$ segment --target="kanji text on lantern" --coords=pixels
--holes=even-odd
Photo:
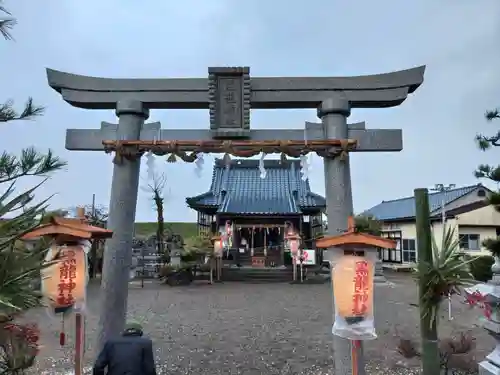
[[[368,310],[369,284],[368,276],[369,272],[369,265],[367,261],[363,260],[364,261],[357,261],[355,264],[354,291],[353,296],[353,308],[352,312],[354,316],[361,316],[365,315]]]
[[[76,288],[76,277],[77,267],[76,254],[74,250],[62,250],[62,257],[63,259],[59,266],[59,275],[58,292],[57,303],[62,306],[71,306],[74,302],[73,290]]]

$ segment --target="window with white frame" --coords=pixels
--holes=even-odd
[[[414,239],[402,239],[403,262],[414,263],[416,262],[416,240]]]
[[[460,242],[460,249],[474,251],[480,250],[481,246],[480,239],[480,235],[478,234],[460,234],[459,238]]]

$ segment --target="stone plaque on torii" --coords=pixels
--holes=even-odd
[[[88,77],[47,69],[49,85],[61,94],[62,98],[73,106],[88,109],[114,109],[119,119],[118,124],[103,123],[97,130],[69,129],[66,136],[66,148],[70,150],[122,152],[127,147],[129,154],[114,165],[108,226],[115,234],[108,242],[104,257],[102,309],[100,323],[100,343],[123,328],[126,311],[128,287],[128,266],[131,261],[131,249],[139,181],[140,155],[155,148],[165,153],[182,147],[184,151],[226,152],[227,148],[238,149],[243,153],[260,148],[268,153],[288,150],[314,152],[324,157],[325,183],[329,235],[335,235],[346,230],[347,218],[353,214],[353,206],[348,152],[402,151],[402,131],[397,129],[365,129],[365,123],[347,125],[347,120],[352,108],[382,108],[398,106],[423,83],[425,66],[385,74],[353,77],[279,77],[251,78],[249,67],[209,68],[209,78],[141,79],[115,79]],[[250,126],[250,108],[267,109],[316,108],[322,123],[306,123],[305,130],[266,129],[253,131]],[[160,123],[144,124],[150,109],[208,109],[210,114],[210,130],[182,129],[160,129]],[[336,375],[350,374],[351,363],[349,341],[335,338],[334,343]]]

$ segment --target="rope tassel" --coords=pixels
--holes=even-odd
[[[62,315],[61,330],[59,337],[59,340],[60,346],[64,346],[65,344],[66,334],[65,336],[64,318],[64,314],[60,314]]]
[[[349,144],[347,140],[341,140],[341,142],[340,146],[341,150],[339,156],[340,160],[342,161],[346,161],[348,154]]]

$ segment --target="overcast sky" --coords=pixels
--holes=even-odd
[[[68,162],[68,170],[57,173],[40,191],[40,195],[56,194],[52,201],[53,208],[68,207],[90,203],[95,192],[98,204],[108,205],[112,170],[111,157],[103,153],[71,152],[64,149],[65,129],[70,128],[99,128],[101,120],[116,122],[114,111],[92,111],[73,108],[47,85],[45,67],[85,75],[128,78],[189,77],[207,77],[207,66],[251,66],[251,76],[331,76],[381,73],[427,64],[424,85],[399,108],[379,110],[354,110],[349,121],[366,121],[369,128],[403,128],[404,150],[399,153],[353,154],[351,163],[355,211],[359,212],[382,201],[411,195],[415,187],[427,187],[437,183],[453,183],[458,186],[478,183],[472,172],[478,163],[498,161],[498,151],[483,153],[476,149],[473,140],[477,132],[495,132],[495,127],[484,120],[484,110],[500,105],[500,0],[424,0],[412,1],[390,0],[313,0],[303,1],[277,0],[229,1],[225,0],[139,1],[124,0],[46,1],[6,0],[4,5],[19,19],[14,34],[16,42],[0,42],[0,101],[12,98],[20,105],[31,94],[39,104],[47,105],[46,115],[34,121],[3,125],[0,147],[14,153],[32,144],[43,150],[50,148]],[[196,177],[193,164],[157,162],[158,168],[164,170],[168,179],[166,217],[167,221],[195,221],[195,213],[186,207],[184,198],[205,192],[210,186],[213,158],[208,158],[201,177]],[[317,121],[315,110],[254,110],[252,114],[252,128],[302,128],[305,121]],[[208,128],[208,111],[153,110],[149,121],[161,121],[163,128]],[[314,156],[310,179],[312,190],[324,195],[323,160]],[[154,220],[154,211],[146,193],[140,191],[136,217],[138,221]],[[35,181],[24,180],[18,187],[22,189]],[[147,174],[143,163],[142,176]]]

